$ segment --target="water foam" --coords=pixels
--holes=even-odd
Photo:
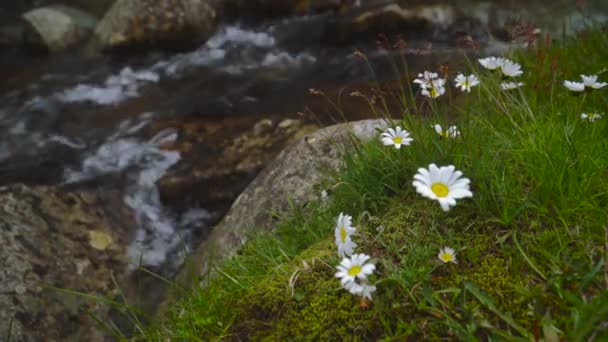
[[[112,140],[102,145],[92,154],[85,159],[80,171],[67,170],[64,177],[67,184],[104,175],[121,173],[126,172],[129,183],[125,191],[124,200],[125,204],[132,209],[137,222],[137,227],[134,238],[128,248],[128,255],[131,263],[132,269],[140,265],[151,267],[163,265],[167,259],[178,247],[182,241],[175,229],[175,220],[164,208],[160,200],[160,194],[155,182],[163,177],[167,170],[178,162],[181,157],[179,152],[162,150],[160,146],[177,140],[177,134],[172,129],[160,133],[148,141],[143,141],[133,138],[123,138],[116,140]],[[175,266],[182,262],[182,256],[178,252],[178,257],[170,261]]]
[[[121,70],[119,74],[108,77],[103,85],[79,84],[72,88],[67,89],[55,95],[56,98],[63,102],[71,103],[78,102],[92,102],[101,105],[115,105],[128,99],[139,96],[139,90],[145,83],[157,83],[160,79],[159,73],[149,70],[144,70],[134,71],[130,67],[126,67]]]

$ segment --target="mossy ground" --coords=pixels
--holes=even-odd
[[[240,254],[218,268],[218,276],[177,304],[166,318],[144,331],[141,338],[151,340],[343,340],[571,340],[608,340],[608,117],[593,123],[581,121],[580,112],[608,112],[606,89],[574,95],[561,86],[563,79],[576,79],[579,74],[599,74],[601,79],[608,80],[608,39],[606,31],[595,29],[571,40],[551,46],[545,44],[510,57],[523,64],[525,88],[511,92],[500,92],[496,75],[469,67],[482,77],[482,85],[472,92],[431,102],[403,94],[403,118],[398,124],[408,129],[415,139],[412,145],[398,151],[381,145],[378,141],[362,144],[345,156],[345,167],[325,184],[333,190],[328,201],[294,209],[283,218],[274,233],[253,237]],[[339,260],[333,242],[333,226],[340,211],[352,215],[356,231],[357,252],[369,254],[377,267],[371,280],[378,287],[371,302],[344,292],[334,274]],[[447,214],[436,203],[417,195],[410,184],[417,169],[432,162],[442,165],[453,164],[472,180],[473,199],[462,201]],[[463,135],[458,139],[440,139],[430,127],[430,123],[457,124]],[[451,246],[457,250],[458,264],[442,264],[436,256],[442,246]]]

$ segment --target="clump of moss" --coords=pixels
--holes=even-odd
[[[298,310],[288,312],[276,325],[276,330],[269,336],[267,340],[287,340],[297,338],[307,340],[339,340],[365,336],[370,334],[375,321],[371,318],[372,311],[366,311],[359,306],[359,299],[342,290],[312,296],[307,299],[307,303]]]
[[[471,264],[467,267],[460,268],[458,272],[454,272],[449,276],[441,280],[436,284],[440,287],[462,287],[465,282],[470,282],[496,301],[496,308],[502,312],[510,314],[518,324],[528,328],[530,327],[530,321],[527,313],[526,306],[522,303],[524,299],[518,297],[516,288],[523,285],[525,281],[524,275],[510,268],[508,263],[505,259],[493,254],[488,254],[477,264]],[[497,316],[488,311],[484,311],[484,315],[496,326],[504,325]]]
[[[370,316],[371,312],[359,306],[361,298],[353,296],[340,288],[339,282],[334,277],[335,270],[333,266],[338,260],[330,240],[326,240],[315,245],[303,252],[287,267],[283,267],[264,279],[260,279],[259,285],[253,288],[241,298],[232,303],[237,319],[231,330],[238,336],[254,340],[287,340],[296,337],[300,340],[337,340],[347,336],[360,336],[369,334],[374,323]]]

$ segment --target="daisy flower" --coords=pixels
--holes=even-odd
[[[360,291],[358,294],[366,299],[371,301],[372,299],[372,293],[376,291],[376,286],[367,284],[368,283],[365,283],[361,285],[361,287]]]
[[[423,89],[429,87],[432,81],[439,78],[439,76],[437,73],[426,71],[423,72],[425,73],[419,73],[417,76],[417,80],[416,78],[413,82],[418,85]]]
[[[343,288],[350,292],[351,294],[360,296],[366,298],[366,299],[371,301],[372,299],[372,293],[376,291],[376,286],[368,284],[367,282],[363,282],[362,284],[359,284],[355,282],[351,282],[344,285]]]
[[[350,282],[343,285],[343,288],[353,295],[360,295],[363,289],[362,285],[358,284],[357,283],[353,281],[354,282]]]
[[[455,200],[474,196],[469,189],[470,180],[467,178],[459,178],[464,174],[460,171],[457,171],[453,165],[448,166],[438,167],[434,164],[430,164],[429,169],[419,168],[417,173],[414,177],[413,185],[418,193],[427,198],[438,201],[442,209],[447,212],[451,206],[457,205]]]
[[[466,76],[462,74],[458,74],[455,79],[455,83],[456,87],[460,88],[463,92],[470,92],[472,87],[478,85],[480,82],[476,75],[472,74],[468,76]]]
[[[348,291],[349,292],[355,295],[360,296],[368,300],[372,300],[372,295],[376,290],[376,286],[368,284],[369,283],[365,282],[364,283],[360,285],[356,283],[352,283],[352,285],[346,285],[351,287]]]
[[[429,84],[422,88],[421,94],[424,96],[431,98],[436,98],[444,94],[445,94],[446,90],[445,86],[446,80],[444,79],[439,78],[437,79],[431,80]]]
[[[396,149],[400,149],[402,145],[408,146],[414,140],[410,136],[409,132],[406,130],[402,130],[398,125],[395,129],[389,128],[381,134],[381,140],[384,145],[387,146],[393,145]]]
[[[586,120],[590,122],[594,122],[598,120],[603,118],[603,114],[595,113],[583,113],[579,116],[582,120]]]
[[[351,238],[352,234],[356,231],[356,228],[352,227],[352,218],[351,216],[340,213],[337,219],[337,222],[335,228],[335,242],[338,248],[338,252],[339,256],[343,258],[347,256],[351,256],[353,252],[357,245]]]
[[[481,58],[483,59],[478,59],[479,63],[485,68],[489,70],[495,70],[499,68],[504,64],[505,60],[504,58],[491,56],[493,57]]]
[[[354,254],[349,258],[343,258],[341,262],[337,267],[338,272],[335,273],[335,277],[340,278],[341,285],[346,289],[350,291],[354,288],[352,283],[357,279],[359,280],[363,280],[367,279],[367,276],[373,274],[376,265],[367,262],[370,258],[370,256],[363,254]]]
[[[501,82],[500,85],[501,89],[504,90],[509,90],[516,89],[524,85],[524,83],[522,82]]]
[[[440,250],[437,256],[439,260],[440,260],[444,263],[448,263],[451,262],[455,264],[457,263],[455,251],[454,249],[446,246]]]
[[[570,91],[577,92],[581,92],[585,90],[585,83],[579,82],[569,81],[567,80],[563,82],[564,86],[570,90]]]
[[[503,74],[504,75],[508,77],[515,77],[519,76],[523,74],[523,72],[521,69],[521,65],[512,61],[508,59],[504,59],[502,64],[500,67]]]
[[[446,130],[444,131],[441,125],[437,124],[436,123],[433,127],[436,132],[442,137],[447,138],[455,138],[459,136],[460,135],[460,131],[458,130],[457,126],[451,126]]]
[[[604,82],[597,82],[598,75],[588,75],[590,76],[585,75],[581,75],[581,79],[583,80],[583,84],[587,87],[594,89],[598,89],[602,88],[607,85],[608,85],[608,83]]]

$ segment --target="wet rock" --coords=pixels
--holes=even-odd
[[[238,0],[236,6],[244,15],[250,15],[253,13],[259,16],[291,15],[317,13],[329,10],[334,10],[350,4],[350,1],[342,0]]]
[[[238,250],[254,230],[271,230],[275,223],[272,213],[284,212],[292,205],[301,206],[310,200],[319,197],[312,188],[320,181],[327,170],[337,170],[340,166],[340,153],[345,145],[353,143],[352,134],[360,140],[367,140],[377,137],[377,128],[383,128],[386,124],[384,120],[365,120],[346,124],[336,125],[321,129],[300,139],[283,150],[253,181],[238,197],[222,221],[216,226],[208,239],[199,246],[193,259],[195,269],[200,277],[208,274],[210,265],[229,257]],[[182,276],[187,277],[184,271]]]
[[[104,50],[132,50],[154,48],[169,49],[182,49],[195,46],[209,37],[215,28],[218,19],[222,11],[222,0],[117,0],[96,27],[94,36],[87,48],[87,52],[94,53]]]
[[[454,23],[457,18],[457,12],[452,6],[445,4],[428,4],[409,6],[394,3],[381,5],[371,5],[353,9],[342,13],[328,24],[323,37],[328,41],[340,43],[356,42],[364,38],[374,38],[379,34],[385,34],[411,32],[422,32],[434,28],[446,28]]]
[[[69,6],[83,10],[91,14],[100,19],[113,4],[116,0],[97,0],[93,1],[89,0],[63,0],[62,3],[69,5]]]
[[[164,147],[173,150],[179,150],[182,157],[180,163],[175,167],[159,182],[162,202],[178,210],[199,206],[219,211],[226,210],[230,204],[255,176],[286,144],[314,130],[318,127],[294,119],[274,120],[266,118],[250,125],[239,133],[228,134],[222,127],[225,123],[208,120],[194,120],[183,123],[177,123],[180,137],[176,144]],[[237,138],[227,138],[236,134]],[[233,123],[234,127],[240,123]],[[247,125],[244,121],[241,125]]]
[[[87,38],[95,27],[97,21],[94,17],[80,10],[64,6],[53,6],[38,8],[23,14],[22,17],[26,24],[23,36],[26,43],[32,47],[38,49],[53,52],[57,52],[73,46]]]
[[[111,191],[87,191],[71,192],[49,187],[38,187],[32,188],[21,185],[15,185],[0,188],[0,271],[0,340],[11,330],[11,341],[104,341],[105,335],[88,313],[91,313],[104,322],[110,322],[108,307],[100,301],[91,300],[59,289],[74,290],[86,295],[113,298],[117,293],[113,277],[120,283],[126,274],[127,262],[125,247],[128,243],[129,228],[134,225],[129,213],[118,205],[122,203],[119,193]]]

